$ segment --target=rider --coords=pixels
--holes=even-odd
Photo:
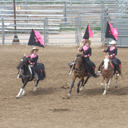
[[[40,50],[35,47],[33,47],[31,51],[30,56],[29,64],[33,65],[34,69],[35,70],[37,79],[42,79],[42,77],[41,77],[39,68],[37,67],[37,63],[38,57],[37,52]],[[25,53],[24,56],[26,56]]]
[[[117,58],[115,57],[117,54],[117,49],[115,45],[116,45],[116,41],[114,40],[113,40],[110,42],[109,43],[111,46],[107,48],[109,49],[105,50],[103,49],[102,51],[106,53],[108,52],[109,53],[109,57],[112,62],[113,65],[115,69],[116,72],[117,70],[119,74],[117,75],[121,74],[120,69],[121,65],[121,61]],[[101,67],[101,63],[98,70],[99,72],[100,75],[101,73],[100,69]],[[103,62],[102,60],[102,64],[103,66]]]
[[[94,71],[95,67],[95,65],[89,58],[91,55],[91,49],[90,44],[91,46],[91,41],[87,39],[86,40],[84,39],[81,41],[83,42],[83,46],[82,49],[78,48],[79,52],[82,52],[83,50],[83,60],[86,71],[90,71],[88,72],[94,77],[96,77],[96,75]]]

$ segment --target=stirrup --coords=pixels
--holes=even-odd
[[[101,75],[101,71],[98,71],[99,75]]]

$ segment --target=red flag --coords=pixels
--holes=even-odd
[[[31,34],[29,40],[28,45],[32,45],[37,46],[44,47],[44,42],[42,37],[40,33],[39,32],[32,29]]]
[[[94,35],[89,26],[88,24],[85,32],[85,33],[83,37],[83,40],[82,41],[86,39],[88,39]]]
[[[105,38],[111,38],[117,41],[118,33],[117,29],[116,28],[112,28],[114,27],[107,21],[107,25],[106,29]]]

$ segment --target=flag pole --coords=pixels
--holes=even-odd
[[[27,43],[26,46],[24,54],[26,54],[26,52],[28,47]]]

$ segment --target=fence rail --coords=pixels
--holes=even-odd
[[[111,19],[111,23],[112,22],[116,19],[123,18],[123,20],[126,20],[127,14],[127,1],[125,0],[91,0],[84,1],[82,0],[76,0],[72,1],[66,0],[55,0],[53,1],[49,0],[45,1],[39,0],[38,1],[34,0],[33,1],[29,0],[15,0],[16,4],[16,30],[14,30],[13,6],[13,1],[11,0],[1,0],[0,3],[0,26],[1,30],[0,31],[2,38],[0,38],[0,40],[6,44],[10,37],[9,36],[13,37],[12,36],[16,33],[17,33],[20,40],[20,42],[26,43],[28,38],[24,39],[20,38],[20,35],[20,34],[25,35],[24,33],[29,34],[32,28],[38,30],[43,36],[46,44],[50,43],[48,44],[65,43],[78,44],[82,38],[82,36],[88,23],[94,33],[94,37],[97,37],[97,40],[93,40],[93,38],[91,39],[95,42],[102,42],[103,44],[104,39],[104,35],[106,23],[107,19]],[[3,33],[4,30],[4,35]]]

